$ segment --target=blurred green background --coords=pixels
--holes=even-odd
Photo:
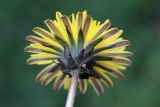
[[[98,20],[103,21],[108,18],[112,23],[112,27],[116,26],[123,29],[125,32],[123,35],[123,37],[131,41],[131,45],[128,49],[134,53],[134,56],[131,57],[133,63],[131,67],[129,67],[125,73],[127,75],[125,79],[121,80],[112,79],[115,85],[112,90],[105,87],[105,96],[101,97],[98,97],[91,87],[88,89],[86,95],[78,94],[76,98],[75,107],[160,107],[160,36],[160,0],[89,0],[0,0],[0,107],[64,107],[67,94],[67,91],[62,90],[58,91],[52,91],[52,84],[45,87],[41,85],[36,83],[34,79],[36,75],[44,66],[35,66],[37,65],[29,66],[26,64],[26,60],[29,55],[30,54],[24,53],[24,47],[29,43],[25,41],[25,37],[29,34],[32,34],[32,28],[36,26],[44,27],[43,21],[46,19],[55,17],[55,12],[60,11],[64,14],[69,15],[78,11],[87,10],[94,18]]]

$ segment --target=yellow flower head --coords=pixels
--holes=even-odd
[[[56,12],[56,20],[51,20],[49,19],[44,21],[44,22],[49,30],[41,29],[43,28],[37,27],[33,28],[33,32],[39,36],[29,35],[26,39],[32,43],[24,49],[26,52],[30,52],[32,53],[27,61],[28,64],[35,64],[42,65],[46,64],[47,66],[37,75],[36,80],[40,81],[42,84],[46,85],[55,79],[54,86],[53,84],[54,89],[60,89],[63,85],[65,90],[70,87],[71,80],[75,70],[79,72],[78,84],[79,90],[83,93],[85,93],[87,89],[87,85],[91,84],[98,95],[103,95],[104,93],[102,84],[108,85],[106,86],[111,87],[113,86],[112,80],[111,82],[109,75],[119,79],[124,78],[124,74],[120,70],[125,70],[127,66],[131,64],[131,61],[127,57],[131,55],[132,53],[124,50],[129,45],[129,41],[124,39],[120,37],[123,32],[121,29],[115,28],[110,28],[110,21],[108,20],[101,24],[100,22],[94,19],[85,11],[83,12],[78,12],[76,15],[74,14],[70,17],[61,14],[60,12]]]

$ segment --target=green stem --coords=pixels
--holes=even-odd
[[[72,80],[69,90],[67,99],[66,104],[66,106],[64,107],[73,107],[76,93],[77,86],[78,82],[79,72],[77,71],[76,70],[73,76],[72,75]]]

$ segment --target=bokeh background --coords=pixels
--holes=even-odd
[[[112,27],[116,26],[123,29],[125,32],[123,35],[123,37],[130,40],[131,46],[127,49],[134,53],[134,56],[131,57],[133,64],[125,72],[126,78],[122,80],[118,80],[114,79],[113,80],[115,86],[111,89],[105,88],[105,96],[101,97],[98,97],[91,87],[88,89],[86,94],[84,95],[77,93],[77,95],[75,103],[75,107],[160,107],[160,37],[160,0],[90,0],[0,0],[0,107],[64,107],[67,94],[67,91],[62,90],[58,91],[52,91],[52,84],[46,87],[39,85],[41,84],[36,83],[34,79],[36,75],[43,67],[34,65],[29,67],[26,63],[26,60],[29,55],[30,54],[24,53],[24,47],[29,43],[25,41],[25,37],[29,34],[32,34],[32,27],[38,26],[45,27],[43,21],[46,19],[55,17],[55,12],[60,11],[64,14],[69,15],[78,11],[87,10],[94,18],[99,20],[103,22],[107,18],[111,20],[112,24]]]

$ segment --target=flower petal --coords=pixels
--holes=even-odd
[[[130,60],[127,58],[121,57],[117,57],[119,58],[113,58],[112,61],[120,64],[128,66],[132,64],[131,60]]]
[[[99,63],[101,62],[98,62],[94,65],[96,66],[107,71],[108,73],[117,78],[120,79],[125,77],[125,75],[121,72],[113,68],[109,68],[108,66],[104,64],[102,66],[102,62],[100,65]]]
[[[51,28],[51,30],[55,35],[55,39],[56,37],[60,39],[62,40],[60,41],[62,41],[69,45],[70,44],[69,41],[68,34],[67,36],[66,30],[62,29],[64,30],[60,29],[61,28],[59,24],[59,23],[58,24],[55,20],[54,23],[52,20],[48,19],[49,20],[45,20],[44,22],[47,26],[50,30]],[[58,26],[59,25],[59,28]],[[60,44],[61,44],[61,43],[60,42]]]
[[[37,53],[42,53],[40,52],[48,53],[56,55],[61,55],[61,53],[59,53],[53,49],[51,48],[46,47],[38,44],[31,44],[31,45],[26,47],[25,50],[26,52]]]
[[[27,63],[30,64],[39,64],[37,65],[41,64],[39,65],[43,64],[46,64],[55,63],[57,58],[59,57],[52,55],[54,54],[44,53],[39,53],[37,54],[32,54],[30,58],[28,60],[27,58]]]
[[[90,79],[89,79],[92,86],[96,92],[99,96],[103,96],[104,94],[104,90],[102,85],[99,80],[94,77],[90,77]]]
[[[42,38],[46,38],[51,40],[54,41],[55,41],[55,40],[52,34],[49,32],[39,27],[34,27],[33,30],[33,32],[42,37]]]
[[[52,48],[57,51],[61,53],[63,50],[62,51],[63,47],[62,49],[61,45],[58,44],[57,41],[53,41],[51,42],[41,38],[39,38],[35,36],[30,35],[28,36],[27,36],[26,40],[27,40],[34,43],[39,44],[40,44],[47,47]]]
[[[77,23],[78,29],[78,33],[80,29],[81,29],[83,20],[83,13],[82,12],[78,12],[76,16]]]
[[[116,51],[106,52],[106,53],[102,51],[102,52],[97,53],[96,56],[101,56],[112,57],[119,56],[124,57],[128,57],[134,54],[132,52],[124,51]]]
[[[112,86],[113,88],[113,84],[109,77],[105,74],[103,70],[98,67],[94,66],[94,70],[98,75],[104,84],[111,88]]]
[[[76,44],[75,43],[72,30],[71,23],[68,17],[66,16],[62,16],[64,17],[61,17],[63,22],[66,27],[67,32],[69,37],[70,43],[72,45]]]
[[[83,36],[86,37],[88,31],[92,22],[92,17],[88,15],[86,16],[88,17],[86,17],[83,29]]]
[[[106,20],[103,24],[99,26],[94,36],[93,37],[95,38],[99,36],[105,31],[108,29],[110,25],[110,21],[108,20]]]
[[[64,82],[64,88],[65,90],[69,89],[71,82],[71,78],[67,75],[66,77],[65,75]]]
[[[91,23],[88,29],[86,36],[84,36],[85,38],[85,46],[94,40],[95,40],[94,36],[96,32],[99,25],[97,21],[95,20],[91,20]]]
[[[46,74],[50,72],[55,72],[56,74],[56,69],[58,68],[59,64],[57,63],[54,63],[50,64],[50,65],[46,67],[42,70],[40,72],[36,77],[36,81],[40,81],[42,77]]]
[[[79,87],[80,91],[84,94],[86,92],[87,88],[87,80],[83,79],[80,79],[79,82]]]
[[[46,64],[54,62],[54,60],[50,58],[31,58],[27,59],[27,64],[31,64],[29,65],[34,64],[46,63]]]
[[[62,86],[64,83],[64,79],[65,75],[63,74],[61,74],[61,75],[57,77],[54,83],[53,88],[55,90],[59,90]]]
[[[110,45],[111,44],[115,42],[116,42],[117,39],[122,35],[123,31],[118,29],[119,28],[112,28],[108,30],[102,35],[104,36],[99,36],[103,38],[103,41],[98,44],[95,48],[95,49]]]
[[[128,40],[121,40],[121,41],[111,44],[105,47],[98,48],[94,50],[94,53],[96,53],[106,50],[116,48],[127,46],[130,44]]]
[[[94,56],[94,59],[97,61],[110,61],[118,63],[124,65],[129,66],[127,65],[131,65],[132,62],[130,62],[132,61],[127,58],[121,57],[112,57],[104,56],[100,56],[96,55],[98,56]]]
[[[67,16],[63,16],[61,17],[62,19],[64,24],[69,32],[72,34],[71,23],[68,17]]]
[[[44,80],[40,82],[44,85],[47,85],[54,79],[56,74],[58,71],[57,69],[56,71],[52,72],[50,72],[48,76],[44,79],[42,79]]]
[[[115,34],[119,32],[119,29],[117,28],[112,28],[108,30],[102,35],[104,40],[110,37],[115,35]],[[120,36],[119,34],[118,36]],[[117,38],[117,37],[116,36],[116,38]]]

